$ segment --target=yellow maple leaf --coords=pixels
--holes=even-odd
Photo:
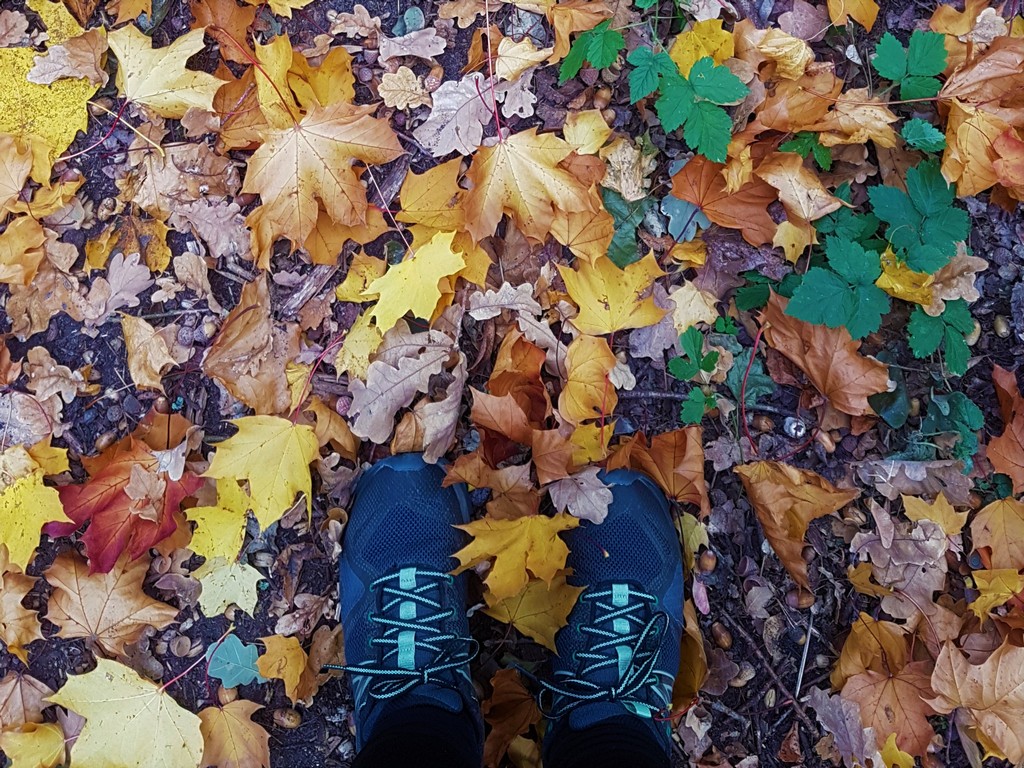
[[[48,522],[71,522],[65,513],[57,490],[43,485],[43,475],[41,471],[35,471],[18,479],[0,493],[0,540],[8,547],[10,560],[23,569],[27,567],[40,540],[40,530]]]
[[[483,612],[498,620],[512,625],[518,630],[555,652],[555,636],[557,631],[567,623],[567,618],[583,589],[567,584],[565,574],[560,574],[550,586],[539,580],[531,580],[522,592],[514,596],[500,600],[496,599],[492,592],[485,593],[486,607]]]
[[[498,46],[497,56],[494,62],[494,77],[512,82],[517,80],[525,70],[542,62],[552,54],[553,48],[537,49],[531,38],[527,35],[517,42],[509,38],[502,38]]]
[[[182,118],[187,110],[194,107],[212,112],[214,94],[225,82],[205,72],[187,69],[185,65],[187,59],[204,48],[204,28],[192,30],[164,48],[153,49],[152,40],[130,24],[108,33],[109,47],[118,60],[117,86],[127,99],[143,104],[164,118]]]
[[[644,258],[621,269],[606,257],[597,258],[590,264],[583,262],[576,271],[562,265],[557,266],[570,296],[580,309],[579,314],[570,321],[581,333],[599,335],[629,328],[638,328],[656,324],[666,312],[658,307],[650,295],[643,297],[649,290],[654,280],[664,274],[651,252]]]
[[[259,704],[243,699],[237,699],[222,706],[210,706],[199,711],[198,715],[201,721],[201,730],[204,740],[203,765],[214,765],[223,768],[263,768],[270,765],[269,739],[270,735],[264,728],[252,720],[251,716],[260,708]]]
[[[194,552],[209,560],[219,557],[229,561],[237,558],[243,541],[245,529],[245,509],[240,516],[237,511],[219,506],[200,506],[187,510],[187,516],[189,520],[197,523],[197,527],[193,533],[189,548]],[[217,485],[226,485],[235,481],[223,481]]]
[[[979,594],[969,606],[978,618],[982,620],[994,609],[1024,591],[1024,581],[1018,571],[1012,568],[984,570],[973,571],[972,576],[976,588]]]
[[[580,520],[565,513],[559,513],[551,517],[537,515],[508,520],[485,518],[458,527],[474,537],[473,541],[453,555],[461,562],[455,573],[459,573],[484,561],[494,561],[484,580],[496,600],[510,598],[520,593],[527,585],[531,576],[541,579],[550,586],[564,567],[569,550],[558,534],[578,526]]]
[[[285,693],[294,704],[298,701],[297,693],[301,676],[306,667],[307,657],[297,638],[274,635],[261,638],[267,650],[257,661],[257,668],[264,677],[284,680],[285,685]]]
[[[85,724],[71,751],[71,764],[86,766],[122,766],[129,768],[157,765],[167,768],[195,768],[202,758],[203,744],[199,718],[177,704],[163,688],[141,677],[130,668],[108,659],[98,658],[96,668],[86,674],[69,676],[64,686],[47,700],[69,709],[85,718]]]
[[[477,242],[494,234],[503,213],[514,220],[523,234],[539,243],[547,239],[556,211],[593,211],[593,204],[588,187],[567,171],[557,165],[573,151],[573,147],[553,134],[537,134],[536,127],[507,137],[493,146],[478,149],[467,175],[473,185],[465,197],[466,229]]]
[[[919,304],[927,307],[932,303],[934,293],[933,289],[934,275],[913,271],[903,262],[898,261],[891,249],[887,248],[881,256],[882,272],[875,284],[884,291],[895,298]]]
[[[32,153],[24,142],[13,136],[5,134],[0,134],[0,212],[16,202],[32,168]]]
[[[465,265],[464,255],[454,252],[452,247],[456,232],[437,232],[428,243],[414,252],[401,262],[390,267],[386,273],[372,282],[363,294],[368,296],[379,295],[378,303],[369,311],[380,333],[388,332],[407,311],[420,318],[430,320],[441,297],[439,282],[442,278],[458,273]]]
[[[946,498],[944,493],[940,492],[934,502],[930,503],[922,499],[905,495],[901,496],[906,516],[911,520],[916,522],[925,519],[931,520],[940,526],[948,537],[960,534],[968,518],[968,512],[957,512]]]
[[[563,418],[575,425],[585,420],[593,419],[612,412],[617,402],[616,390],[607,377],[615,367],[618,361],[604,338],[585,335],[581,335],[569,345],[567,356],[568,378],[559,397],[558,409]]]
[[[370,357],[379,346],[382,340],[382,335],[376,326],[372,324],[370,310],[366,310],[357,318],[349,329],[335,359],[335,368],[338,375],[345,372],[352,376],[365,381],[370,363]]]
[[[20,216],[9,222],[4,232],[0,234],[0,282],[15,285],[30,285],[45,257],[44,247],[46,235],[41,224],[32,216]]]
[[[835,25],[844,27],[848,22],[849,17],[860,23],[867,31],[871,30],[879,12],[879,7],[875,0],[827,0],[827,6],[830,18]]]
[[[563,129],[564,139],[580,154],[596,154],[603,146],[612,133],[612,129],[607,123],[600,110],[594,109],[580,112],[570,112],[567,117]]]
[[[450,230],[459,231],[465,228],[466,215],[463,206],[465,191],[459,187],[458,182],[462,161],[460,156],[418,174],[411,172],[405,177],[400,191],[401,209],[394,217],[399,221],[412,224],[422,224],[437,230]]]
[[[286,238],[297,244],[304,243],[316,225],[320,203],[333,221],[350,226],[365,224],[367,207],[366,192],[353,165],[357,160],[369,164],[386,163],[399,157],[403,151],[387,122],[370,116],[374,106],[359,107],[340,102],[323,108],[314,108],[297,124],[281,129],[268,129],[265,134],[265,142],[250,159],[242,191],[261,194],[263,204],[250,215],[248,221],[258,240],[259,262],[263,268],[269,265],[269,250],[275,238]]]
[[[12,762],[12,766],[31,768],[52,768],[63,763],[65,756],[65,740],[63,731],[59,725],[52,723],[27,723],[0,733],[0,748]]]
[[[272,13],[288,18],[292,18],[292,10],[299,10],[309,5],[314,0],[244,0],[250,5],[255,5],[259,6],[268,5]]]
[[[679,35],[670,49],[669,54],[684,77],[688,76],[693,64],[702,58],[711,57],[717,65],[734,56],[734,39],[732,33],[723,29],[723,22],[719,18],[696,22],[691,29]]]
[[[682,334],[691,327],[699,323],[713,324],[719,315],[716,305],[717,300],[714,295],[701,290],[693,282],[687,281],[671,291],[670,298],[673,303],[673,324],[678,334]]]
[[[301,119],[302,113],[295,95],[288,85],[288,74],[293,58],[293,51],[288,35],[278,35],[265,44],[254,44],[254,51],[260,67],[260,75],[256,77],[257,100],[261,110],[268,123],[274,128],[283,129],[295,124]]]
[[[205,476],[220,479],[246,479],[249,484],[252,509],[260,526],[264,529],[277,520],[293,504],[296,493],[304,493],[307,511],[310,505],[311,481],[309,465],[318,455],[318,445],[313,429],[307,426],[294,424],[286,419],[273,416],[251,416],[233,420],[239,431],[218,445]]]

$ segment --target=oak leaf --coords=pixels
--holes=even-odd
[[[603,418],[613,412],[618,400],[615,387],[609,379],[609,375],[615,368],[618,362],[606,340],[600,337],[581,335],[569,345],[567,358],[568,378],[559,396],[558,409],[563,418],[574,425],[589,419]]]
[[[557,211],[591,211],[594,205],[589,189],[574,176],[557,165],[572,153],[572,146],[553,134],[538,134],[535,127],[507,137],[493,146],[480,148],[475,155],[467,176],[472,185],[465,200],[467,230],[477,242],[494,234],[503,213],[507,213],[526,237],[538,242],[546,240]]]
[[[1024,683],[1021,678],[1021,671],[1024,667],[1024,649],[1004,643],[981,664],[974,666],[950,640],[943,645],[931,677],[931,687],[935,694],[930,703],[939,713],[950,713],[956,708],[961,708],[988,753],[1015,763],[1024,760]]]
[[[264,143],[249,160],[243,191],[260,194],[264,204],[249,215],[249,223],[257,233],[259,262],[262,267],[269,266],[270,248],[276,238],[287,238],[295,245],[304,243],[316,225],[320,204],[335,223],[353,226],[365,223],[367,208],[366,192],[353,165],[358,160],[368,165],[387,163],[404,153],[387,122],[370,116],[374,106],[356,106],[340,102],[324,107],[314,107],[299,123],[283,128],[266,130]]]
[[[209,706],[198,713],[204,746],[201,764],[226,768],[265,768],[270,765],[269,734],[265,729],[251,719],[252,714],[261,708],[259,704],[243,699],[237,699],[223,706]]]
[[[980,510],[971,523],[971,537],[975,548],[989,548],[990,555],[990,567],[998,569],[1009,568],[1018,570],[1024,567],[1024,503],[1011,498],[995,500]]]
[[[47,618],[59,627],[58,635],[65,638],[85,638],[108,655],[122,655],[126,644],[136,641],[149,625],[160,630],[173,622],[179,611],[174,607],[151,598],[141,590],[149,565],[144,559],[131,560],[125,555],[106,573],[88,573],[85,562],[75,554],[66,553],[59,556],[45,573],[46,580],[54,587],[49,600]]]
[[[542,715],[534,697],[524,685],[518,671],[511,669],[500,669],[491,679],[492,692],[490,697],[481,702],[481,710],[485,720],[491,727],[485,741],[483,758],[486,768],[498,768],[514,739],[539,722]]]
[[[854,341],[844,326],[834,329],[801,321],[784,313],[788,302],[773,292],[762,314],[765,340],[801,369],[812,383],[830,402],[836,409],[854,416],[874,415],[867,396],[889,390],[888,367],[876,360],[859,354],[860,342]]]
[[[672,177],[672,195],[695,205],[713,222],[727,228],[740,230],[747,243],[757,246],[772,242],[777,226],[767,211],[767,206],[778,198],[776,190],[765,181],[758,179],[750,181],[735,191],[730,192],[721,173],[723,166],[712,162],[703,156],[696,156],[687,162],[685,166]]]
[[[187,110],[194,107],[209,111],[213,110],[213,97],[225,81],[205,72],[186,69],[185,64],[190,57],[204,48],[204,29],[195,29],[179,37],[168,46],[158,49],[153,48],[151,39],[138,30],[136,26],[130,24],[108,33],[108,44],[118,60],[117,86],[128,100],[143,104],[164,118],[182,118]]]
[[[412,132],[416,140],[436,157],[442,157],[456,151],[463,155],[471,155],[483,141],[483,127],[493,119],[493,105],[486,97],[492,87],[482,73],[474,72],[467,75],[461,80],[446,80],[432,95],[432,110],[426,121]]]
[[[560,570],[564,568],[569,549],[558,534],[578,526],[579,520],[567,514],[561,513],[551,517],[541,515],[522,517],[512,520],[495,520],[484,518],[457,527],[473,536],[473,540],[454,555],[461,565],[453,572],[458,573],[486,561],[492,561],[492,567],[483,579],[496,600],[502,600],[519,594],[527,585],[531,576],[541,579],[549,586],[553,584]]]
[[[559,270],[570,296],[580,309],[579,314],[570,323],[584,334],[599,335],[631,328],[639,328],[656,324],[666,312],[655,304],[651,291],[653,281],[664,274],[651,252],[644,258],[621,269],[605,256],[599,257],[591,263],[581,262],[577,271],[559,264]]]
[[[765,535],[776,554],[797,585],[806,591],[810,591],[806,562],[801,555],[810,521],[839,510],[859,495],[859,491],[838,489],[818,474],[773,461],[759,461],[737,466],[733,470],[739,475]]]
[[[286,419],[270,416],[251,416],[237,419],[232,422],[238,429],[237,433],[219,444],[205,476],[220,479],[243,479],[248,481],[253,513],[263,530],[279,519],[294,502],[297,493],[303,493],[307,512],[311,502],[311,476],[309,466],[318,455],[318,444],[313,428],[295,424]]]
[[[202,758],[203,744],[199,717],[178,705],[164,688],[140,677],[131,668],[103,658],[97,660],[97,667],[84,675],[71,675],[65,684],[50,700],[86,718],[86,722],[71,750],[71,763],[78,765],[116,765],[125,768],[142,768],[156,764],[169,768],[194,768]]]
[[[409,312],[418,318],[430,320],[442,296],[440,281],[457,273],[467,265],[463,254],[452,249],[456,232],[437,232],[428,243],[410,254],[402,261],[390,267],[382,276],[375,279],[363,293],[364,297],[379,296],[376,304],[369,312],[381,334],[391,330],[402,316]]]
[[[421,106],[430,106],[432,102],[430,94],[426,90],[420,78],[408,66],[400,66],[395,73],[385,72],[381,77],[378,93],[386,106],[405,110]]]

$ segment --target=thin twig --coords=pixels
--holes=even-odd
[[[794,698],[799,697],[812,638],[814,613],[810,611],[801,661],[794,692]]]
[[[797,716],[810,732],[816,732],[816,728],[802,705],[792,693],[775,670],[772,665],[747,631],[727,613],[722,616],[725,622],[742,637],[743,637],[762,663],[765,670],[774,681],[781,691],[792,704]]]

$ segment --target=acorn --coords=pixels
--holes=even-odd
[[[712,550],[706,550],[701,553],[698,559],[698,567],[701,572],[706,573],[710,573],[715,570],[717,563],[717,556]]]
[[[789,591],[786,596],[786,602],[789,607],[800,610],[809,608],[816,602],[813,593],[798,588],[794,588]]]
[[[189,638],[183,635],[177,635],[174,639],[170,641],[169,646],[170,651],[175,657],[180,658],[187,656],[191,648],[192,644]]]
[[[836,447],[835,442],[829,433],[823,430],[819,430],[815,433],[814,438],[824,449],[826,453],[830,454],[834,452]]]
[[[601,115],[605,122],[608,126],[612,126],[615,121],[617,116],[615,110],[609,107],[601,110]]]
[[[733,638],[728,628],[720,622],[716,621],[711,626],[711,634],[718,647],[724,650],[729,650],[733,644]]]
[[[774,430],[775,426],[773,419],[767,415],[759,413],[754,415],[751,419],[751,425],[755,431],[763,433],[771,432]]]
[[[920,414],[921,405],[921,401],[919,397],[914,397],[910,399],[909,406],[909,417],[918,417]]]
[[[222,687],[218,689],[217,695],[218,701],[222,706],[224,706],[234,701],[238,698],[238,692],[236,687]]]
[[[160,414],[168,414],[170,411],[170,404],[169,399],[163,396],[159,396],[154,402],[153,407],[156,412]]]
[[[1011,330],[1009,322],[1005,316],[1001,315],[996,315],[993,322],[993,329],[995,334],[1000,338],[1006,338],[1010,336]]]
[[[596,90],[593,99],[593,107],[598,110],[604,110],[610,103],[612,92],[610,88],[606,86],[602,86]]]
[[[775,688],[770,688],[765,694],[764,699],[764,703],[766,707],[770,709],[774,707],[776,703],[777,699],[777,694]]]
[[[282,728],[289,729],[293,729],[298,728],[302,721],[301,713],[294,709],[288,708],[279,708],[273,712],[273,720],[275,724]]]
[[[99,451],[103,451],[110,447],[113,443],[117,441],[117,432],[112,430],[103,433],[99,435],[95,442],[95,448]]]
[[[979,339],[981,334],[981,326],[977,319],[974,319],[972,329],[969,333],[965,335],[964,339],[968,346],[973,347]]]

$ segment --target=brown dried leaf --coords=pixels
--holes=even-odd
[[[5,730],[10,727],[17,727],[27,723],[43,722],[42,710],[50,704],[44,700],[55,692],[32,676],[10,671],[0,681],[0,726]]]
[[[541,721],[541,713],[532,694],[524,687],[518,672],[512,669],[501,669],[491,679],[492,695],[481,703],[481,709],[486,721],[491,727],[484,746],[484,765],[488,768],[497,768],[501,763],[513,739]]]

